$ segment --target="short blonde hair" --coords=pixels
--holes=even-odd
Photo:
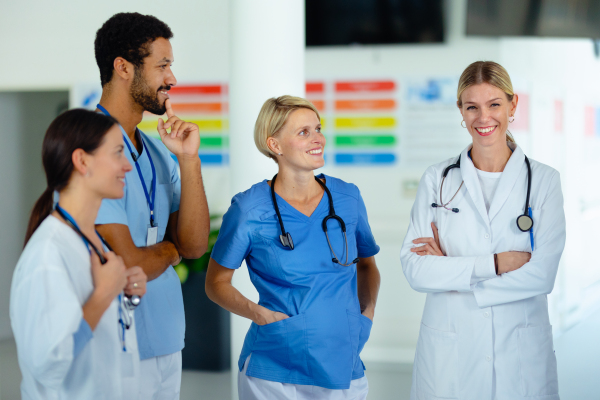
[[[513,101],[514,95],[514,91],[510,77],[506,69],[496,62],[488,61],[478,61],[469,65],[463,72],[459,80],[457,92],[457,105],[462,108],[462,101],[461,97],[463,92],[470,86],[483,83],[487,83],[500,89],[505,93],[509,102]],[[514,143],[515,141],[511,134],[507,130],[507,140]]]
[[[314,111],[320,121],[321,118],[318,111],[314,105],[309,101],[303,98],[287,95],[274,98],[270,98],[262,106],[255,124],[254,134],[254,138],[257,149],[266,156],[271,158],[277,162],[276,154],[270,150],[267,144],[267,139],[277,134],[282,128],[293,111],[303,108]]]

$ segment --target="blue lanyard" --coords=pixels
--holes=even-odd
[[[69,222],[77,233],[78,233],[86,246],[91,256],[92,250],[89,248],[92,247],[97,251],[94,245],[90,243],[83,233],[81,231],[77,223],[73,217],[57,203],[56,207],[59,214]],[[122,310],[121,303],[122,305],[122,296],[120,293],[118,297],[119,305],[119,322],[121,326],[122,330],[122,339],[123,351],[126,352],[125,337],[125,332],[126,328],[125,323],[123,319]],[[96,230],[96,233],[104,244],[104,240]]]
[[[143,147],[147,155],[151,166],[152,174],[152,191],[150,196],[142,174],[141,169],[138,162],[138,158],[133,151],[128,141],[128,138],[124,130],[121,125],[119,125],[124,137],[124,141],[134,161],[147,201],[150,211],[150,223],[153,228],[155,226],[154,221],[154,209],[156,189],[156,176],[155,167],[151,156],[143,139],[140,134],[140,140],[142,141]],[[97,108],[102,111],[105,115],[110,116],[110,114],[104,107],[97,103]]]

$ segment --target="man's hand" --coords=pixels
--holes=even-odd
[[[168,119],[165,123],[162,118],[158,118],[158,125],[157,129],[162,141],[169,150],[177,157],[198,157],[198,152],[200,144],[199,129],[197,125],[193,123],[184,121],[178,118],[174,113],[171,106],[170,99],[166,99],[165,104]],[[166,131],[171,127],[171,133]]]

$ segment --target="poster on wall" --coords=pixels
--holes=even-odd
[[[321,114],[324,132],[328,140],[325,157],[328,164],[338,166],[377,166],[382,167],[398,165],[399,157],[398,108],[399,102],[399,85],[394,79],[362,80],[341,80],[311,81],[306,84],[307,98],[313,102]],[[199,155],[204,165],[227,167],[229,163],[228,106],[227,85],[222,83],[210,84],[180,84],[172,88],[169,92],[174,112],[182,119],[196,123],[199,127],[201,135],[201,143]],[[71,107],[95,108],[101,94],[100,85],[84,84],[72,88],[70,101]],[[137,127],[148,135],[159,138],[157,130],[157,116],[149,113],[144,113],[143,119]]]
[[[402,145],[401,152],[403,160],[402,165],[406,167],[422,167],[432,165],[459,154],[470,143],[471,138],[467,130],[461,126],[462,117],[456,103],[456,90],[458,83],[458,78],[444,77],[431,77],[429,78],[407,78],[404,93],[405,104],[402,111],[402,120],[405,121],[401,130],[402,138]]]
[[[326,154],[326,162],[330,165],[341,167],[368,166],[385,167],[397,165],[399,159],[398,150],[398,122],[397,118],[398,102],[398,84],[394,79],[362,80],[335,80],[309,81],[306,86],[306,96],[318,109],[322,118],[323,131],[327,139]]]

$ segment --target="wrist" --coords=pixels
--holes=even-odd
[[[254,304],[253,305],[252,316],[252,321],[258,325],[263,325],[267,323],[268,321],[267,315],[268,314],[266,313],[271,311],[269,310],[264,307]]]
[[[182,153],[180,154],[176,154],[177,159],[181,167],[181,164],[188,165],[200,165],[201,161],[198,152],[194,153],[196,154],[186,154]]]
[[[96,287],[92,293],[92,294],[86,303],[90,304],[95,305],[104,309],[108,308],[114,297],[112,292],[104,289],[100,287]]]

